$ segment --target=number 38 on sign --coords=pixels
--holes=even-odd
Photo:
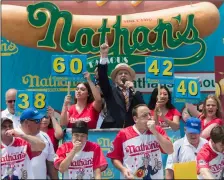
[[[200,90],[200,85],[199,78],[191,77],[192,78],[182,77],[175,77],[174,82],[174,87],[173,91],[174,97],[176,102],[188,102],[195,103],[199,100],[200,100],[201,95]]]
[[[46,113],[48,104],[48,94],[45,92],[36,92],[21,90],[20,89],[17,93],[16,98],[16,102],[15,107],[16,115],[21,116],[19,115],[23,112],[22,111],[28,108],[33,107],[35,108],[42,113]]]

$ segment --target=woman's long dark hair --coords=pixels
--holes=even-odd
[[[91,103],[95,100],[94,99],[90,86],[89,86],[88,82],[81,82],[77,84],[78,87],[79,84],[83,84],[87,89],[88,93],[87,104]],[[74,102],[75,105],[77,103],[77,99],[75,97]]]
[[[150,100],[149,101],[148,106],[150,110],[154,110],[156,105],[158,93],[158,88],[155,88],[152,93],[151,96]],[[172,105],[171,100],[171,94],[169,90],[166,86],[161,86],[160,89],[165,89],[167,91],[168,95],[168,102],[166,104],[166,108],[168,109],[172,109],[176,108]]]

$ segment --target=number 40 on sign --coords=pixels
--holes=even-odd
[[[199,78],[189,77],[190,78],[184,77],[175,77],[174,82],[174,89],[173,91],[176,103],[177,102],[189,102],[194,103],[194,101],[196,101],[200,100],[201,95],[200,90],[200,85]]]

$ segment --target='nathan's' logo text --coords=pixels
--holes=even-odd
[[[138,26],[131,32],[126,27],[122,27],[122,17],[117,15],[116,22],[110,27],[108,27],[108,19],[102,19],[102,25],[97,30],[88,27],[84,27],[77,30],[73,41],[70,41],[70,35],[72,28],[73,17],[71,13],[67,11],[60,11],[58,7],[52,3],[48,2],[41,2],[39,3],[30,5],[27,7],[28,15],[28,20],[30,25],[36,28],[42,28],[48,24],[48,27],[44,39],[39,40],[37,43],[37,47],[46,47],[55,49],[59,46],[64,52],[72,53],[77,52],[84,54],[99,54],[100,49],[100,45],[104,43],[106,35],[113,37],[113,42],[109,52],[110,55],[117,56],[122,54],[129,55],[136,55],[137,52],[149,52],[164,51],[165,47],[172,49],[176,49],[182,45],[188,45],[199,44],[198,52],[186,58],[174,58],[175,65],[180,65],[193,64],[201,60],[205,56],[206,50],[206,45],[203,39],[199,37],[199,33],[194,24],[194,14],[189,14],[187,17],[187,24],[184,31],[178,31],[176,32],[171,22],[172,21],[166,22],[162,19],[158,19],[157,26],[153,29],[143,26]],[[57,24],[59,19],[63,19],[64,25],[61,30],[59,44],[55,43],[55,35]],[[181,26],[181,15],[172,18]],[[156,36],[152,43],[149,37],[153,35]],[[93,44],[93,39],[100,39]],[[141,35],[142,41],[139,41]],[[123,43],[121,43],[121,39],[123,39]]]

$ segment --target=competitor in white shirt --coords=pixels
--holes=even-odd
[[[215,126],[211,131],[210,136],[211,138],[209,142],[204,145],[197,155],[197,167],[198,179],[223,179],[224,177],[224,126]]]
[[[176,163],[181,163],[185,162],[196,161],[196,156],[204,144],[208,142],[206,139],[200,137],[201,127],[201,123],[199,119],[197,118],[191,117],[187,119],[185,126],[185,137],[178,140],[174,142],[173,147],[174,145],[174,150],[173,154],[170,154],[167,159],[166,170],[166,179],[174,179],[175,175],[173,169],[173,164]]]
[[[13,127],[16,128],[20,125],[19,116],[16,116],[15,113],[15,103],[17,90],[15,89],[8,89],[5,94],[5,98],[7,107],[4,111],[1,112],[1,117],[7,117],[7,118],[12,120],[13,122]]]
[[[45,145],[42,141],[35,137],[29,135],[25,135],[14,130],[13,129],[13,122],[12,120],[5,117],[4,117],[1,120],[1,173],[1,179],[34,179],[32,169],[30,165],[32,157],[34,152],[40,152],[44,149],[43,148]],[[31,143],[33,144],[28,143],[27,141],[33,142]]]
[[[161,152],[169,154],[173,153],[173,147],[172,143],[166,134],[166,133],[160,126],[156,126],[154,121],[151,116],[149,108],[144,104],[140,104],[133,108],[132,114],[135,122],[135,125],[120,130],[112,144],[111,150],[108,152],[107,157],[111,158],[114,165],[121,173],[121,179],[164,179],[164,175],[163,170]]]
[[[39,113],[35,108],[29,108],[25,110],[21,114],[20,118],[21,126],[16,129],[18,131],[22,133],[38,137],[43,141],[44,141],[45,145],[46,145],[42,152],[39,153],[36,157],[32,159],[31,163],[33,171],[33,174],[35,179],[47,179],[47,169],[51,179],[58,179],[57,171],[54,167],[53,162],[55,154],[54,150],[53,145],[48,135],[40,130],[40,122],[44,115]]]

